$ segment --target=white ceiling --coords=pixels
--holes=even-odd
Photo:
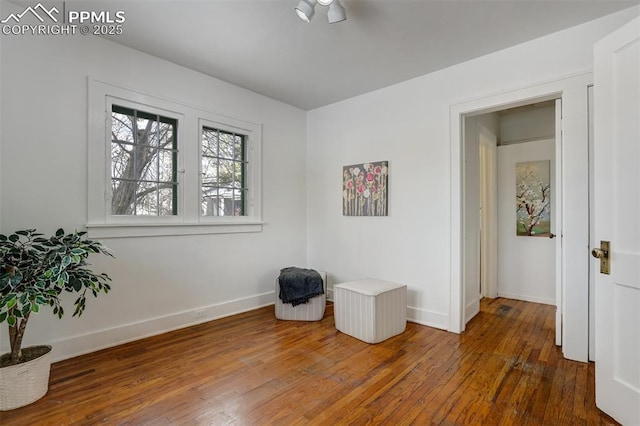
[[[390,85],[600,17],[637,4],[640,0],[625,1],[611,0],[506,0],[498,1],[476,0],[469,1],[393,0],[341,0],[349,19],[335,24],[328,24],[326,17],[327,8],[317,5],[315,18],[308,24],[298,19],[293,10],[298,0],[232,0],[194,1],[190,0],[156,1],[85,0],[66,2],[68,10],[83,5],[85,10],[123,10],[127,14],[122,35],[109,37],[112,41],[140,50],[306,110],[312,109]]]

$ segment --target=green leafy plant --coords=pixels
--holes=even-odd
[[[86,297],[89,292],[96,298],[100,292],[108,293],[110,277],[103,273],[99,274],[92,271],[87,259],[90,254],[98,253],[114,257],[100,242],[84,238],[87,232],[76,232],[66,235],[63,229],[59,229],[53,236],[47,237],[33,229],[16,231],[9,235],[0,235],[0,323],[8,323],[11,353],[8,365],[12,365],[27,361],[22,355],[22,342],[27,324],[31,314],[39,312],[42,306],[47,305],[53,308],[53,313],[60,318],[65,314],[60,297],[63,292],[77,293],[78,297],[75,301],[75,310],[72,316],[80,316],[85,309]]]

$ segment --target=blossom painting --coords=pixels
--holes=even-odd
[[[343,167],[343,215],[348,216],[388,216],[388,161],[381,161],[379,162],[365,163],[347,166]]]
[[[516,172],[517,236],[549,236],[551,229],[551,206],[550,161],[545,161],[525,162],[516,164]]]

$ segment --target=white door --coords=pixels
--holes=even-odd
[[[480,180],[480,240],[481,244],[480,253],[480,291],[482,297],[497,298],[497,231],[498,222],[497,199],[497,136],[481,125],[479,131]]]
[[[640,17],[598,42],[595,47],[594,92],[595,96],[594,183],[594,217],[596,243],[602,240],[610,241],[610,276],[596,271],[596,405],[624,425],[640,425],[640,47]],[[593,259],[593,267],[599,268],[599,260]]]
[[[562,137],[562,99],[555,99],[555,180],[553,196],[555,203],[555,208],[552,215],[551,237],[555,236],[555,278],[554,282],[555,288],[556,316],[555,342],[557,346],[561,346],[563,333],[562,326],[563,298],[562,275],[563,277],[562,238],[562,196],[562,148],[563,144]]]

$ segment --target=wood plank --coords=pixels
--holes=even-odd
[[[153,337],[56,363],[52,367],[49,393],[43,398],[27,407],[0,413],[1,425],[81,425],[104,424],[135,425],[230,424],[288,425],[365,424],[440,424],[444,425],[539,424],[616,425],[614,421],[596,408],[594,398],[594,366],[562,359],[561,349],[554,346],[555,307],[506,299],[482,299],[480,313],[468,324],[465,333],[458,335],[408,322],[405,333],[375,345],[365,343],[335,330],[332,304],[321,322],[277,321],[271,306]]]

